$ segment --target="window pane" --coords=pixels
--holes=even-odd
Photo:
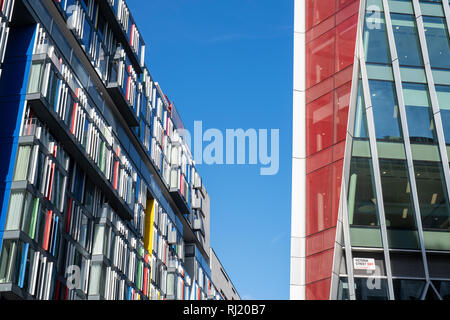
[[[389,159],[380,159],[380,164],[381,180],[383,191],[383,196],[386,219],[386,224],[388,228],[405,229],[416,229],[415,213],[413,205],[406,161]]]
[[[375,191],[374,187],[371,160],[370,158],[358,158],[354,157],[352,160],[350,172],[350,179],[348,195],[348,205],[349,225],[366,226],[379,226],[379,221],[377,211]]]
[[[391,60],[389,50],[384,14],[379,12],[367,12],[366,16],[364,32],[364,48],[365,52],[366,62],[390,64]]]
[[[0,259],[0,284],[5,283],[9,283],[13,282],[14,269],[16,268],[17,245],[17,241],[4,240],[2,248],[2,253]]]
[[[441,117],[444,131],[445,139],[447,144],[450,144],[450,86],[436,86],[436,89],[439,105],[441,112]]]
[[[398,300],[420,300],[422,294],[426,283],[425,281],[417,280],[393,280],[395,299]]]
[[[443,178],[442,166],[440,162],[424,161],[414,161],[417,188],[422,219],[423,228],[448,230],[450,227],[450,209],[448,201],[448,195],[446,191],[445,182]]]
[[[42,63],[33,63],[31,67],[31,74],[29,79],[29,83],[27,92],[30,93],[36,93],[40,92],[40,86],[42,74]]]
[[[433,68],[445,68],[450,69],[450,43],[448,31],[446,25],[445,19],[437,17],[432,17],[424,16],[423,18],[426,37],[429,55],[430,63]]]
[[[30,146],[19,146],[19,148],[16,163],[16,164],[13,181],[25,181],[27,178],[28,168],[31,151],[32,147]]]
[[[423,66],[423,62],[421,53],[421,49],[416,26],[415,18],[411,15],[395,14],[391,14],[392,23],[397,51],[399,62],[401,65],[418,66]]]
[[[20,225],[22,213],[24,202],[25,195],[24,191],[13,191],[11,194],[9,207],[5,230],[15,231],[20,229]]]
[[[401,141],[402,137],[400,127],[400,118],[394,84],[395,83],[383,81],[377,81],[371,80],[369,83],[374,116],[375,128],[377,140]]]
[[[411,143],[420,142],[435,142],[434,127],[434,123],[431,118],[430,98],[426,86],[421,84],[403,83],[403,90],[407,115],[408,125]]]
[[[387,281],[386,279],[372,278],[355,278],[355,288],[356,300],[388,300],[388,294]]]

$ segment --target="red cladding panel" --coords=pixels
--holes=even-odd
[[[309,300],[328,300],[330,295],[331,279],[332,278],[328,278],[328,279],[323,280],[313,283],[307,285],[306,288],[306,299]]]
[[[332,92],[323,96],[306,106],[306,118],[307,123],[306,127],[307,137],[307,155],[310,155],[331,146],[333,142],[333,97]]]
[[[328,165],[307,175],[306,181],[307,185],[306,212],[306,230],[307,236],[327,229],[331,227],[331,193],[332,166]]]
[[[359,6],[359,0],[306,0],[306,67],[306,125],[307,135],[306,139],[307,167],[306,192],[306,231],[307,235],[306,246],[306,298],[313,300],[329,300],[334,244],[339,206],[343,164],[351,88]]]

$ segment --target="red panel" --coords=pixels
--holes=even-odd
[[[327,149],[326,149],[314,154],[313,156],[307,158],[307,174],[308,174],[319,169],[331,164],[333,161],[333,148],[331,147]]]
[[[318,25],[306,32],[306,43],[307,43],[317,38],[326,32],[334,28],[335,26],[335,16],[331,16]]]
[[[311,283],[325,279],[330,277],[332,272],[332,266],[334,254],[334,249],[330,249],[306,258],[306,284]]]
[[[334,83],[333,78],[328,78],[328,79],[308,89],[306,93],[306,102],[307,104],[328,93],[334,90]]]
[[[329,298],[334,246],[339,205],[348,116],[357,28],[357,16],[360,0],[306,0],[307,33],[306,38],[306,117],[307,139],[306,220],[307,237],[306,242],[306,299],[325,300]]]
[[[308,30],[312,27],[320,23],[326,19],[334,14],[336,0],[306,0],[306,29]]]
[[[312,284],[308,284],[306,287],[306,299],[309,300],[329,300],[331,283],[331,278],[326,279]]]
[[[334,52],[335,46],[335,31],[334,29],[315,39],[306,45],[306,86],[308,88],[320,82],[334,74],[334,55],[329,53]]]
[[[335,110],[334,115],[335,113],[334,126],[334,143],[338,143],[346,139],[347,126],[348,122],[348,114],[350,101],[351,89],[351,82],[349,82],[335,90]]]
[[[331,224],[331,188],[332,166],[330,165],[313,172],[313,173],[307,175],[306,184],[307,191],[306,204],[306,222],[307,236],[330,228]]]
[[[306,124],[307,135],[306,139],[307,143],[307,155],[310,155],[331,146],[333,141],[333,117],[334,109],[333,96],[330,92],[306,106],[306,112],[307,126]]]
[[[351,4],[355,4],[359,5],[359,0],[337,0],[337,10],[340,10],[346,7]]]
[[[357,22],[358,16],[354,14],[354,16],[340,24],[336,28],[336,72],[343,70],[354,62],[355,50],[355,41],[357,29]]]
[[[308,256],[316,254],[330,249],[334,249],[335,242],[336,228],[335,227],[315,234],[307,237],[306,242],[306,249],[308,253]]]

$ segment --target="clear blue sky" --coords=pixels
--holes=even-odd
[[[243,299],[289,299],[291,172],[293,11],[293,0],[126,0],[147,45],[147,65],[154,79],[159,82],[165,94],[174,101],[187,129],[193,131],[194,121],[201,120],[204,128],[233,129],[280,129],[280,170],[276,176],[260,176],[259,166],[217,165],[200,165],[198,168],[211,199],[211,243]]]

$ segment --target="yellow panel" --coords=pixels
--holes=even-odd
[[[153,229],[155,213],[155,207],[156,201],[153,199],[149,200],[147,200],[147,204],[145,212],[145,225],[144,242],[144,246],[148,253],[152,256],[153,242]]]

